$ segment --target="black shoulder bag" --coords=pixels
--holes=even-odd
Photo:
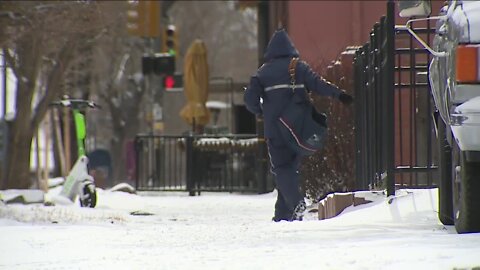
[[[294,91],[306,91],[303,89],[296,89],[295,75],[296,65],[298,61],[298,58],[292,58],[289,67],[289,72],[291,79],[292,96],[289,102],[282,112],[277,123],[282,137],[286,141],[288,146],[299,154],[305,156],[311,155],[323,148],[327,135],[326,115],[317,111],[308,99],[308,95],[299,95]],[[304,98],[299,98],[301,96]]]

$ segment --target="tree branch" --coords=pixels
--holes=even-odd
[[[15,76],[18,77],[18,69],[15,60],[14,56],[10,54],[9,50],[6,48],[2,48],[4,58],[8,65],[12,70]]]
[[[71,38],[65,45],[62,49],[58,55],[52,70],[49,74],[46,84],[46,91],[45,95],[41,98],[34,110],[35,112],[31,121],[31,124],[36,130],[43,119],[48,109],[49,105],[53,100],[61,91],[60,85],[61,85],[63,77],[68,66],[72,59],[73,53],[75,47],[75,43]]]

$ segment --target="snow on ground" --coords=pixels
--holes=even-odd
[[[480,234],[457,235],[453,227],[441,225],[437,218],[437,189],[422,190],[400,190],[391,202],[381,195],[371,204],[348,208],[338,217],[320,221],[315,219],[315,214],[311,214],[302,222],[285,222],[275,223],[270,221],[276,193],[253,195],[222,193],[204,193],[200,196],[190,197],[185,193],[142,193],[138,195],[98,190],[98,207],[94,209],[81,208],[77,206],[9,205],[0,206],[0,269],[220,269],[447,269],[472,269],[480,266]],[[154,215],[129,215],[134,212]]]

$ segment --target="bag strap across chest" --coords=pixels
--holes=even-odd
[[[288,70],[289,72],[292,88],[291,86],[293,93],[295,90],[296,85],[295,76],[295,72],[297,63],[299,59],[298,57],[295,57],[291,59]]]

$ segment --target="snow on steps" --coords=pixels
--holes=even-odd
[[[332,218],[338,215],[342,212],[348,207],[353,206],[353,207],[365,204],[372,202],[381,198],[384,199],[386,195],[381,191],[361,191],[357,192],[334,193],[327,195],[327,197],[320,201],[318,205],[318,219],[320,220]]]

